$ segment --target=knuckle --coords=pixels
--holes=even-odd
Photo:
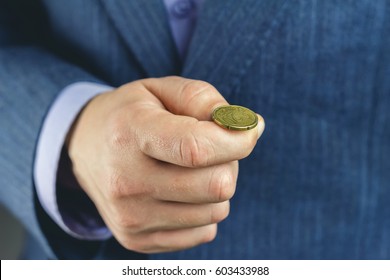
[[[109,147],[113,149],[114,150],[121,150],[124,148],[127,141],[126,136],[121,130],[117,129],[116,129],[112,131],[108,137],[109,137]]]
[[[155,232],[150,235],[149,238],[148,242],[149,246],[156,249],[159,248],[159,250],[162,250],[167,247],[166,240],[166,233],[165,233],[161,231],[157,231],[159,232]],[[145,248],[146,250],[150,250],[150,248]]]
[[[129,111],[127,106],[122,107],[109,115],[107,119],[107,125],[108,129],[107,138],[108,147],[114,151],[118,151],[120,152],[127,148],[132,146],[136,139],[133,135],[127,124],[128,116]]]
[[[116,172],[114,172],[110,177],[109,181],[108,190],[108,198],[111,200],[117,200],[122,198],[126,196],[127,183],[123,176],[122,176]]]
[[[185,100],[182,102],[188,106],[192,106],[196,104],[197,100],[211,99],[213,96],[213,92],[215,92],[216,91],[214,87],[210,84],[204,81],[196,80],[191,80],[184,84],[183,88],[182,89],[182,95]]]
[[[127,175],[123,175],[123,172],[117,171],[113,171],[109,178],[107,196],[110,201],[115,201],[120,200],[125,198],[130,199],[138,199],[145,196],[149,195],[153,192],[153,188],[150,187],[146,182],[141,180],[136,176],[131,177]]]
[[[177,224],[184,228],[184,227],[188,227],[192,226],[194,222],[192,222],[196,219],[186,216],[182,215],[178,217],[176,223],[177,221]]]
[[[232,198],[235,192],[235,180],[233,179],[234,175],[232,171],[230,170],[225,170],[221,172],[214,172],[210,181],[209,190],[209,194],[212,199],[219,202],[226,201]]]
[[[154,253],[174,251],[180,248],[182,248],[181,240],[177,238],[175,244],[170,244],[170,233],[165,231],[157,231],[155,232],[150,233],[143,237],[137,245],[137,249],[139,252],[146,253]]]
[[[212,241],[216,238],[217,232],[217,225],[215,224],[208,228],[208,229],[204,235],[203,238],[202,242],[205,243],[211,242]]]
[[[108,144],[109,148],[114,150],[115,151],[122,150],[127,146],[128,146],[129,139],[129,135],[125,128],[124,130],[121,118],[117,116],[113,117],[110,118],[109,123],[110,130],[107,137],[108,137]]]
[[[127,235],[120,235],[116,234],[115,238],[125,249],[130,250],[134,250],[134,243],[132,239]]]
[[[205,144],[195,136],[191,133],[190,133],[181,138],[180,143],[180,153],[181,161],[185,166],[192,167],[200,167],[207,166],[209,162],[210,158],[213,153],[208,147],[209,146]]]
[[[148,253],[148,247],[144,245],[144,243],[138,240],[135,240],[135,239],[128,236],[123,237],[125,238],[117,238],[119,242],[122,246],[128,250],[134,251],[140,253]]]
[[[211,223],[218,223],[224,220],[228,217],[230,210],[230,203],[228,202],[224,203],[222,203],[213,208],[211,216]]]
[[[183,93],[185,97],[189,97],[189,99],[198,95],[199,94],[209,94],[216,89],[210,84],[204,81],[198,80],[191,80],[187,82],[183,85],[182,92]]]
[[[124,231],[129,232],[127,233],[135,234],[141,232],[143,229],[143,225],[142,218],[141,220],[138,216],[132,215],[128,215],[121,213],[123,212],[118,212],[115,218],[115,221],[116,225]]]
[[[148,246],[142,243],[133,243],[133,242],[129,244],[130,246],[126,249],[131,250],[140,253],[144,253],[144,254],[152,252],[151,251],[150,246]]]
[[[138,137],[137,142],[137,146],[142,153],[146,155],[153,155],[158,150],[168,150],[170,146],[171,141],[171,137],[167,132],[166,134],[162,134],[157,136],[151,134],[146,136],[140,137]]]
[[[163,248],[158,244],[163,242],[159,241],[161,242],[155,242],[160,240],[157,239],[153,237],[159,232],[156,233],[146,234],[145,233],[133,234],[128,234],[124,235],[124,238],[120,241],[121,245],[125,247],[126,249],[141,253],[152,253],[161,252],[161,248]]]

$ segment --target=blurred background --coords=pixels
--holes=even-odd
[[[4,260],[5,259],[18,259],[21,253],[23,244],[24,236],[24,230],[20,223],[12,216],[9,213],[1,204],[0,207],[0,259]]]

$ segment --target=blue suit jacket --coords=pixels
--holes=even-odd
[[[390,2],[385,0],[310,1],[306,0],[250,0],[238,1],[215,0],[205,1],[186,60],[181,63],[172,40],[163,4],[159,0],[139,1],[68,0],[64,1],[2,1],[0,27],[0,199],[23,223],[49,258],[106,258],[299,259],[390,259]],[[41,124],[50,105],[62,88],[70,83],[82,80],[103,82],[114,86],[145,77],[159,77],[173,74],[209,81],[233,104],[241,104],[261,113],[266,121],[267,129],[251,156],[240,163],[240,172],[236,194],[231,202],[231,213],[228,219],[220,224],[218,236],[214,242],[181,252],[148,256],[126,251],[113,240],[94,242],[76,240],[63,233],[46,215],[35,198],[32,174],[35,147]]]

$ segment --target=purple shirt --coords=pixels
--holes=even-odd
[[[110,237],[111,233],[108,228],[98,223],[94,226],[94,217],[89,218],[92,220],[83,226],[80,222],[59,211],[56,196],[56,176],[63,144],[67,134],[73,122],[80,111],[89,100],[98,94],[112,89],[110,86],[84,82],[79,82],[70,85],[63,89],[51,107],[45,120],[39,137],[34,167],[34,179],[39,200],[45,210],[54,221],[67,233],[77,238],[92,240],[102,240]],[[173,37],[182,60],[184,60],[193,32],[195,25],[199,8],[204,0],[163,0],[166,8]],[[80,211],[84,210],[80,206]]]
[[[175,41],[177,48],[182,60],[185,58],[188,48],[190,42],[192,37],[196,22],[198,14],[199,8],[202,4],[204,0],[164,0],[165,7],[166,7],[170,25],[173,37]]]

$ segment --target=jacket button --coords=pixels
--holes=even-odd
[[[190,15],[193,10],[195,7],[195,6],[192,0],[180,0],[173,4],[173,5],[171,10],[174,17],[179,18],[184,18]]]

